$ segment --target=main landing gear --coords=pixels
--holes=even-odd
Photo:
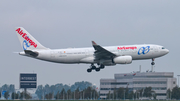
[[[105,66],[102,64],[98,66],[98,68],[93,64],[92,63],[89,69],[87,69],[87,73],[88,71],[90,73],[93,69],[97,72],[101,71],[100,70],[100,69],[104,69]]]

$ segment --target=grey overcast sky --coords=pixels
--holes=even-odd
[[[155,44],[162,45],[171,51],[169,54],[163,57],[157,58],[155,61],[155,72],[174,72],[175,78],[180,73],[179,61],[180,53],[179,55],[180,46],[179,48],[180,40],[180,0],[0,0],[0,52],[0,87],[4,84],[15,84],[16,88],[19,88],[19,73],[37,73],[38,79],[38,85],[42,84],[43,85],[48,84],[50,85],[60,83],[71,85],[78,81],[88,81],[99,86],[101,78],[114,78],[114,73],[128,73],[134,71],[138,71],[140,64],[142,67],[142,71],[151,70],[151,60],[147,60],[133,61],[132,64],[124,65],[109,66],[99,72],[86,73],[86,69],[90,66],[86,64],[62,64],[52,63],[21,56],[12,52],[17,52],[22,51],[20,44],[15,32],[15,27],[23,27],[31,34],[42,44],[47,47],[54,49],[74,47],[76,48],[83,47],[92,47],[91,42],[93,40],[100,45],[104,46],[136,44]]]

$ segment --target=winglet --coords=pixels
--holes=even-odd
[[[98,45],[93,41],[92,41],[92,45]]]

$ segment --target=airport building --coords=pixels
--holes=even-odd
[[[158,99],[166,99],[167,97],[166,93],[168,89],[172,89],[171,90],[176,86],[177,82],[176,78],[174,78],[174,73],[172,72],[139,72],[135,73],[124,73],[116,74],[114,75],[114,79],[101,79],[100,82],[100,98],[106,98],[106,97],[109,92],[112,93],[113,93],[114,89],[122,87],[124,88],[128,87],[129,89],[129,91],[132,91],[137,92],[135,91],[140,90],[146,87],[152,87],[152,90],[155,91],[157,97],[155,98]]]

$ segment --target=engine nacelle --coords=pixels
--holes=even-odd
[[[119,64],[128,64],[132,63],[132,57],[130,56],[120,56],[113,59],[113,61],[114,63]]]

